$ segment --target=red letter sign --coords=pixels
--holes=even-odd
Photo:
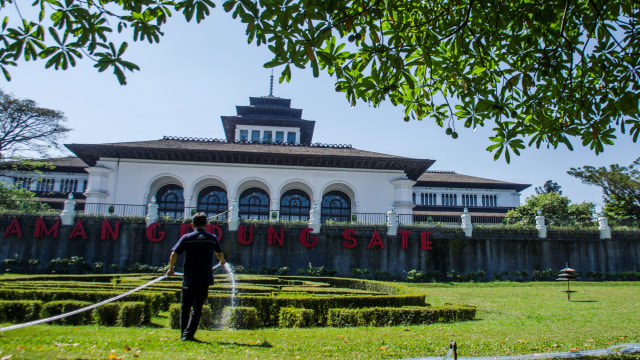
[[[421,249],[426,250],[432,250],[432,243],[429,239],[429,235],[433,233],[430,231],[423,231],[419,234],[421,234]]]
[[[192,232],[193,230],[192,224],[190,223],[182,223],[180,227],[180,229],[179,238],[188,233]]]
[[[7,228],[4,234],[4,237],[7,237],[11,235],[16,235],[20,238],[24,237],[23,236],[17,217],[14,217],[13,219]]]
[[[353,248],[357,245],[357,241],[354,236],[356,235],[356,234],[355,230],[351,229],[347,229],[343,231],[342,235],[345,240],[349,240],[351,242],[343,241],[342,244],[345,248]]]
[[[238,242],[242,245],[248,245],[252,243],[253,239],[253,226],[249,226],[249,236],[247,239],[247,235],[246,226],[244,225],[240,225],[238,229]]]
[[[216,235],[218,241],[221,241],[222,237],[222,230],[219,225],[213,224],[208,224],[206,227],[206,231],[208,232]]]
[[[118,239],[119,231],[119,226],[120,222],[115,220],[115,224],[113,228],[112,228],[110,224],[107,220],[103,220],[101,230],[101,235],[100,239],[103,240],[110,240],[108,239],[116,240]]]
[[[280,237],[272,226],[268,227],[267,245],[271,246],[275,246],[276,242],[281,246],[285,245],[284,244],[284,227],[281,227],[280,232]]]
[[[301,230],[300,237],[300,241],[302,245],[309,248],[314,247],[317,243],[318,239],[319,238],[315,236],[311,236],[310,234],[313,229],[309,228],[308,228]]]
[[[74,239],[80,236],[84,239],[86,240],[87,238],[86,232],[81,220],[78,220],[76,223],[69,236],[68,239]]]
[[[397,232],[401,234],[401,245],[402,249],[407,249],[408,247],[408,236],[411,232],[412,231],[404,230],[400,230]]]
[[[161,224],[158,222],[149,225],[146,230],[146,239],[152,242],[158,242],[162,240],[165,236],[165,232],[157,230],[157,229]]]
[[[385,248],[377,229],[375,229],[369,244],[368,243],[368,248],[371,249],[377,246],[379,246],[383,249]]]
[[[45,236],[50,236],[57,239],[59,226],[60,221],[58,220],[56,221],[50,230],[48,230],[44,221],[42,218],[36,218],[36,221],[34,235],[35,238],[42,238]]]

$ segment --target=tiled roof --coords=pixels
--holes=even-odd
[[[36,169],[41,170],[45,170],[48,172],[62,172],[81,173],[85,173],[84,170],[87,166],[85,162],[79,158],[74,156],[70,156],[66,157],[41,159],[31,159],[31,161],[42,162],[48,164],[47,166],[37,166]],[[13,168],[17,163],[17,169],[22,171],[27,170],[34,170],[33,166],[21,166],[19,162],[12,161],[10,162],[5,162],[0,165],[0,168],[5,169]],[[53,168],[49,168],[48,166],[53,166]]]
[[[355,149],[349,146],[335,145],[318,145],[306,146],[279,144],[247,143],[236,143],[210,139],[182,139],[167,138],[159,140],[118,143],[94,144],[66,144],[65,146],[90,166],[94,166],[100,158],[148,159],[166,161],[184,161],[286,166],[368,169],[383,170],[403,170],[410,179],[417,179],[435,161],[427,159],[415,159]]]
[[[457,187],[470,188],[507,189],[512,189],[519,192],[531,186],[531,184],[523,184],[513,183],[490,179],[483,178],[443,171],[428,171],[424,173],[417,179],[417,184],[413,187],[446,187],[453,188]]]

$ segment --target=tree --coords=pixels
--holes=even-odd
[[[509,223],[523,222],[529,224],[533,223],[539,209],[548,224],[566,224],[568,220],[591,220],[595,209],[595,205],[589,202],[585,202],[578,204],[572,204],[568,197],[562,195],[556,192],[549,192],[547,193],[541,193],[527,198],[524,204],[517,207],[507,212],[506,218]]]
[[[547,180],[542,187],[536,187],[535,190],[536,194],[553,193],[551,192],[557,193],[562,196],[561,186],[559,185],[555,182],[551,180]]]
[[[603,192],[603,198],[605,203],[604,210],[606,216],[614,218],[625,217],[633,217],[640,220],[640,157],[627,167],[616,164],[612,164],[608,168],[602,167],[585,166],[580,168],[573,168],[567,173],[579,179],[585,184],[594,185],[601,187]]]
[[[0,155],[5,158],[11,157],[14,153],[28,151],[43,154],[51,147],[59,147],[59,143],[70,129],[62,124],[67,120],[61,111],[40,108],[33,100],[25,99],[18,99],[0,90]]]
[[[315,77],[322,71],[335,77],[335,90],[343,93],[353,106],[362,101],[378,106],[384,101],[404,107],[405,120],[430,118],[456,139],[458,127],[494,126],[488,150],[508,161],[528,146],[566,147],[572,150],[575,140],[599,154],[621,134],[629,134],[635,143],[640,135],[640,38],[638,34],[640,11],[636,0],[580,0],[563,2],[526,0],[492,1],[456,0],[441,1],[387,0],[271,0],[267,1],[225,0],[222,7],[245,25],[248,41],[267,46],[274,56],[264,67],[282,67],[280,81],[290,81],[292,67],[310,68]],[[0,9],[15,7],[20,15],[13,21],[5,17],[0,34],[0,66],[8,79],[8,67],[16,65],[17,60],[45,60],[46,68],[67,69],[85,56],[95,62],[94,66],[101,72],[111,68],[122,85],[126,83],[125,71],[137,71],[139,66],[123,59],[128,43],[119,41],[119,33],[130,31],[134,41],[159,42],[163,28],[174,12],[183,14],[187,21],[202,22],[216,5],[210,0],[135,0],[67,1],[36,0],[31,3],[38,15],[28,19],[20,7],[29,6],[14,0],[0,1]]]

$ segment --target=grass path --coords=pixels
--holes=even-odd
[[[427,301],[434,306],[449,303],[474,305],[478,307],[477,320],[458,323],[376,328],[332,328],[199,331],[197,335],[205,343],[186,343],[177,341],[178,332],[166,327],[166,318],[156,318],[156,327],[135,328],[41,325],[0,333],[0,359],[226,359],[404,359],[426,356],[445,356],[451,339],[457,342],[460,356],[495,356],[608,348],[615,344],[640,341],[640,282],[597,283],[577,282],[571,288],[579,292],[572,294],[572,301],[567,301],[564,284],[551,282],[513,283],[498,282],[477,284],[408,284],[427,294]]]

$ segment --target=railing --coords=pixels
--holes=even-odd
[[[408,225],[416,225],[428,227],[435,227],[439,226],[444,227],[459,227],[461,223],[461,217],[453,215],[425,215],[403,214],[398,214],[398,220],[399,224]]]
[[[0,213],[23,213],[41,215],[57,215],[61,212],[64,202],[60,200],[54,201],[50,199],[0,199]],[[115,204],[86,203],[83,210],[76,209],[76,214],[111,216],[145,217],[147,213],[147,205]],[[459,227],[461,223],[461,215],[428,215],[398,214],[398,225],[408,225],[428,227]],[[511,218],[496,216],[484,216],[472,215],[471,220],[472,225],[489,226],[513,226],[536,227],[535,219],[531,217]],[[547,228],[568,228],[597,229],[599,225],[597,218],[584,217],[580,218],[570,217],[561,218],[545,217],[545,224]],[[387,225],[387,213],[352,213],[343,223],[363,225]],[[217,213],[203,211],[195,207],[185,207],[183,211],[175,212],[175,219],[188,218],[195,212],[205,212],[209,218],[224,221],[228,220],[228,211]],[[640,219],[630,218],[617,219],[608,217],[608,223],[611,229],[629,229],[636,230],[640,229]],[[308,215],[292,215],[291,218],[281,216],[280,221],[309,221]],[[258,215],[241,216],[241,220],[270,220],[270,215]],[[321,223],[330,223],[337,221],[328,220]],[[161,212],[159,216],[165,216]]]
[[[387,223],[387,214],[383,213],[352,213],[351,218],[351,223],[362,225],[383,225]]]
[[[121,216],[142,217],[146,217],[147,205],[115,204],[86,203],[83,211],[77,210],[76,212],[81,214],[88,215],[104,215]]]
[[[194,215],[196,213],[201,212],[205,213],[210,220],[224,220],[226,221],[228,217],[228,211],[211,211],[205,210],[201,208],[195,207],[185,207],[184,210],[185,217],[190,217]]]
[[[495,216],[473,216],[472,214],[471,221],[473,225],[494,226],[514,226],[535,227],[535,219],[528,217],[514,218],[510,218]]]

